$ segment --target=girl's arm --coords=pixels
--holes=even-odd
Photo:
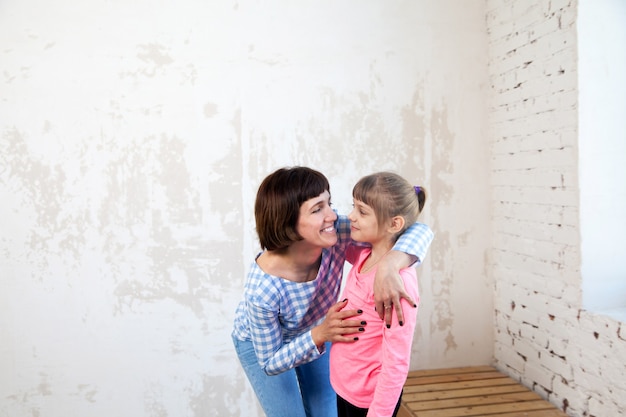
[[[409,369],[413,336],[417,320],[417,311],[412,309],[405,317],[406,321],[403,326],[397,326],[383,329],[382,358],[382,365],[377,382],[373,400],[369,407],[368,416],[386,416],[392,414],[401,394]],[[407,291],[419,301],[417,289],[417,278],[414,269],[401,272],[407,285]],[[402,300],[403,306],[408,306],[407,301]]]

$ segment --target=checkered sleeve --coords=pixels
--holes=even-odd
[[[420,265],[425,256],[434,237],[434,234],[430,228],[425,224],[417,222],[408,228],[399,238],[392,249],[416,256],[418,260],[415,266]]]
[[[296,336],[288,341],[284,339],[283,327],[279,318],[281,289],[261,279],[255,291],[247,300],[247,304],[250,334],[260,367],[269,375],[276,375],[317,358],[324,352],[319,351],[313,341],[310,330]],[[289,308],[289,306],[282,306],[282,308]],[[297,295],[291,294],[291,296],[297,297]]]
[[[351,239],[350,222],[347,216],[339,214],[335,209],[335,213],[337,214],[337,219],[335,223],[338,239],[338,245],[342,245],[345,246],[351,243],[352,241]]]

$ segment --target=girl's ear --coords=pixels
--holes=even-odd
[[[395,234],[399,232],[403,229],[405,225],[405,221],[404,217],[400,216],[396,216],[391,219],[391,222],[389,230],[390,233]]]

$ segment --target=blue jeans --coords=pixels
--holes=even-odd
[[[267,417],[337,417],[336,395],[330,384],[329,373],[329,355],[330,343],[326,346],[327,352],[316,360],[289,370],[278,375],[269,376],[263,370],[259,364],[251,341],[243,341],[233,338],[235,349],[244,370]]]

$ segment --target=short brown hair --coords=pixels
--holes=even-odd
[[[280,250],[286,248],[296,241],[302,240],[296,229],[302,203],[329,190],[329,183],[326,177],[320,172],[310,168],[297,166],[281,168],[266,177],[258,188],[255,204],[255,214],[256,228],[261,247],[268,250]]]

